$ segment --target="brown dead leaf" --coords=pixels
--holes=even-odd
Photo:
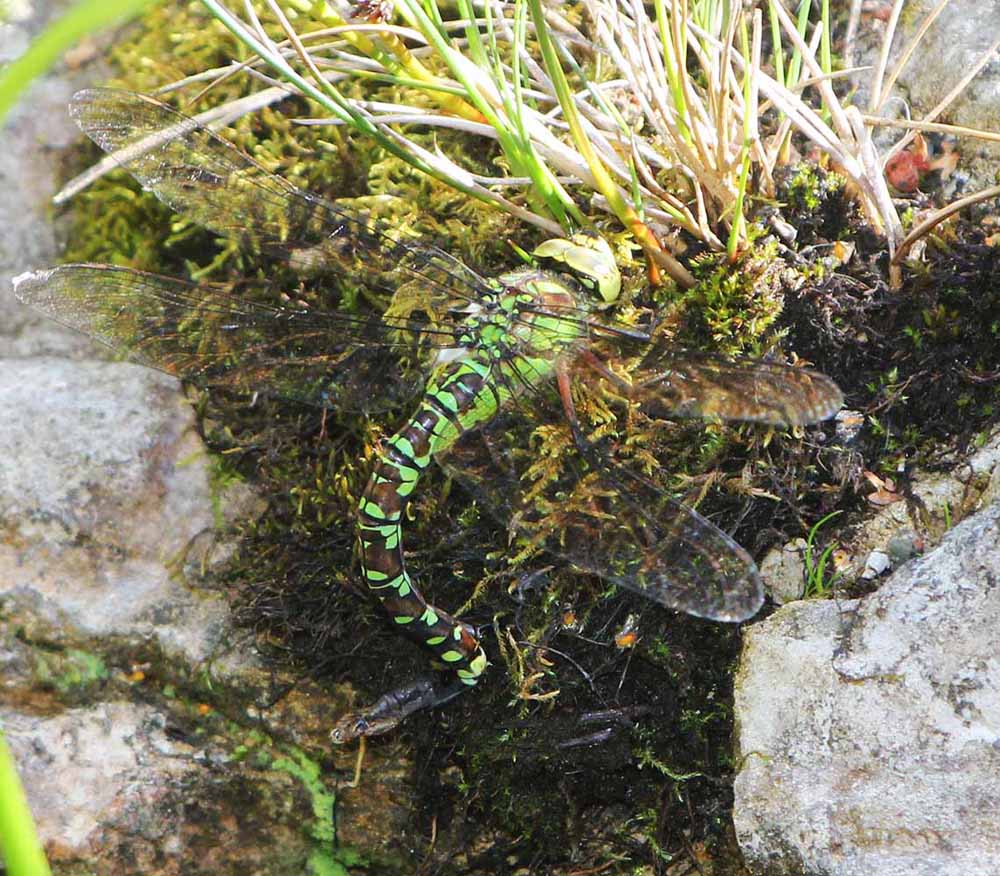
[[[866,469],[862,474],[875,489],[874,492],[865,497],[870,504],[878,506],[886,506],[899,501],[903,498],[897,493],[894,481],[889,477],[884,478]]]

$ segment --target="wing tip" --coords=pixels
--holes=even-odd
[[[77,90],[72,96],[69,102],[68,108],[71,118],[76,119],[83,110],[90,106],[103,96],[109,89],[96,87]]]
[[[824,374],[819,374],[826,386],[826,397],[823,403],[816,412],[817,416],[814,422],[821,422],[833,417],[843,408],[845,400],[843,391],[833,379]]]
[[[762,584],[757,577],[749,602],[730,606],[714,615],[710,619],[726,623],[741,623],[751,619],[759,612],[763,605],[765,598]]]
[[[11,282],[15,298],[24,303],[30,303],[30,296],[28,293],[32,287],[37,287],[48,282],[55,270],[50,268],[24,272],[12,278]]]
[[[143,94],[125,89],[106,87],[89,87],[75,92],[70,99],[68,106],[69,116],[86,132],[85,125],[93,114],[99,111],[100,106],[114,100],[120,103],[127,100],[157,103],[154,99]]]
[[[795,427],[804,427],[816,425],[835,416],[844,407],[844,396],[843,392],[834,380],[821,372],[809,371],[808,376],[813,389],[818,391],[813,394],[818,396],[809,407],[791,411],[786,413],[784,425]]]
[[[97,86],[93,86],[77,90],[72,96],[70,100],[70,107],[77,105],[83,105],[94,102],[112,95],[130,94],[133,93],[123,89]]]
[[[712,603],[695,601],[687,599],[659,599],[655,600],[667,608],[712,622],[738,624],[749,620],[761,610],[765,600],[764,585],[754,563],[744,577],[737,582],[741,586],[731,585],[723,595]]]
[[[765,601],[765,596],[763,582],[754,564],[742,581],[743,587],[733,587],[718,603],[704,610],[695,612],[689,607],[679,607],[679,610],[710,621],[736,624],[748,621],[760,611]]]

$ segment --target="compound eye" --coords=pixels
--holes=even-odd
[[[618,298],[621,287],[621,277],[609,245],[603,238],[592,234],[580,233],[569,239],[554,239],[543,242],[532,253],[536,258],[550,260],[573,275],[588,291],[597,292],[604,302],[611,303]]]

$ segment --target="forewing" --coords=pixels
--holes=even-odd
[[[289,259],[292,265],[312,272],[329,267],[365,281],[394,287],[400,278],[420,280],[431,307],[441,314],[456,302],[477,301],[488,287],[479,275],[445,252],[400,239],[360,214],[345,209],[290,184],[193,119],[145,95],[114,89],[88,89],[75,94],[69,111],[82,130],[160,200],[206,228],[239,241],[246,250]]]
[[[392,405],[411,394],[421,383],[423,327],[332,312],[319,312],[292,300],[278,305],[233,295],[221,288],[108,265],[74,264],[21,275],[14,280],[16,298],[63,324],[81,331],[137,361],[203,385],[229,388],[249,394],[260,392],[327,407],[371,408]]]

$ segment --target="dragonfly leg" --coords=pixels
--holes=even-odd
[[[581,428],[572,397],[571,379],[568,370],[565,365],[559,365],[556,369],[557,386],[566,418],[571,429],[575,444],[580,451],[586,455],[590,449],[590,444],[586,439]]]
[[[556,368],[557,385],[565,415],[570,426],[576,448],[583,458],[596,470],[600,470],[603,466],[593,444],[587,439],[579,422],[572,396],[570,375],[568,369],[561,365]],[[619,378],[607,371],[599,359],[591,353],[585,351],[581,356],[583,361],[611,379],[620,382]]]
[[[579,356],[579,360],[606,379],[614,385],[625,389],[629,385],[619,377],[609,370],[602,360],[590,350],[584,350]]]
[[[359,744],[354,769],[353,778],[348,782],[344,783],[343,787],[350,789],[358,788],[360,784],[363,766],[367,745],[367,737],[362,735],[359,739]]]

